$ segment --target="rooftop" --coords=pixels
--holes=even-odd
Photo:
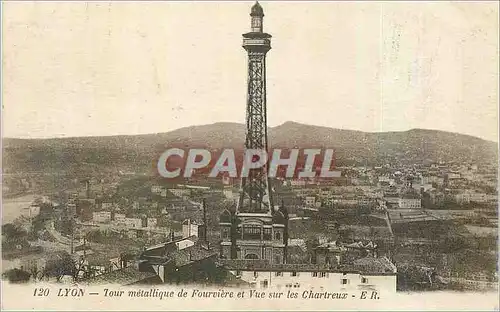
[[[208,258],[213,257],[217,255],[217,251],[208,249],[201,245],[197,244],[180,249],[176,246],[176,243],[187,239],[176,241],[155,246],[144,251],[141,256],[141,260],[146,261],[152,264],[163,264],[172,260],[178,268],[179,267]]]
[[[252,6],[250,15],[253,16],[259,16],[263,17],[264,15],[263,9],[260,4],[259,4],[257,0],[256,3]]]
[[[219,263],[226,268],[230,270],[241,270],[264,271],[281,271],[290,272],[294,271],[301,272],[314,272],[318,271],[338,273],[355,273],[369,275],[371,274],[384,275],[396,273],[396,267],[386,258],[365,257],[357,260],[351,265],[343,265],[333,268],[331,266],[322,264],[310,264],[306,263],[302,264],[273,264],[266,260],[219,260]]]
[[[160,278],[154,273],[148,272],[141,272],[137,269],[133,267],[128,267],[98,276],[85,281],[86,283],[93,284],[118,284],[124,286],[144,282],[142,283],[153,284],[161,282]]]
[[[173,252],[169,256],[175,263],[177,267],[185,266],[191,263],[206,259],[217,255],[217,252],[213,250],[208,250],[198,245],[194,245],[194,246],[184,249]]]
[[[397,270],[395,265],[386,257],[367,257],[359,259],[354,261],[354,266],[359,269],[363,270],[364,272],[371,273],[396,273]]]

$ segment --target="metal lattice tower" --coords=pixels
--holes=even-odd
[[[268,147],[267,138],[266,85],[266,54],[271,48],[270,41],[271,35],[263,32],[263,19],[264,15],[262,7],[257,1],[251,10],[251,32],[243,34],[243,48],[248,52],[248,79],[247,94],[246,117],[246,132],[245,149],[253,149],[262,150],[266,152]],[[240,193],[237,208],[237,212],[242,212],[265,213],[272,214],[273,208],[273,204],[270,183],[268,176],[268,167],[266,165],[260,168],[250,170],[247,177],[242,177],[240,187]]]

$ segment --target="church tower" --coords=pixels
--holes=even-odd
[[[221,237],[221,253],[224,258],[231,259],[264,259],[274,263],[286,263],[286,256],[288,215],[283,206],[279,209],[275,209],[273,202],[272,189],[268,173],[268,167],[265,165],[259,168],[249,170],[247,177],[242,177],[240,184],[239,197],[235,209],[223,211],[220,219]],[[248,70],[246,116],[246,128],[245,149],[268,151],[266,92],[266,54],[271,48],[271,35],[264,32],[263,27],[264,12],[260,4],[256,2],[251,9],[251,31],[243,35],[243,47],[248,55]]]

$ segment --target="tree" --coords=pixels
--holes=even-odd
[[[21,283],[28,282],[30,279],[31,274],[28,272],[22,269],[15,268],[13,269],[7,270],[7,271],[3,273],[3,277],[12,283]]]
[[[370,225],[369,228],[369,238],[372,239],[376,236],[377,232],[377,231],[374,227]]]
[[[52,255],[47,260],[43,274],[46,277],[55,277],[59,281],[63,276],[68,275],[73,276],[71,277],[76,278],[77,270],[75,261],[72,258],[67,252],[57,252],[56,254]]]
[[[306,240],[306,248],[309,255],[310,262],[312,263],[316,263],[317,261],[316,253],[316,249],[319,245],[319,240],[318,238],[314,236],[315,237],[310,237],[307,239]]]
[[[29,247],[29,242],[27,241],[28,235],[26,231],[16,224],[9,223],[2,226],[2,247],[4,251],[8,251],[17,250],[24,248]]]
[[[466,238],[459,236],[447,236],[444,240],[443,244],[442,245],[442,251],[445,253],[450,253],[459,252],[469,248],[469,244]]]
[[[7,223],[2,226],[2,237],[6,239],[7,240],[18,240],[27,236],[27,232],[18,226],[12,223]]]
[[[354,238],[354,231],[350,228],[347,227],[340,230],[339,231],[339,240],[342,241],[353,240]]]
[[[43,278],[43,274],[45,263],[46,262],[42,259],[28,259],[30,260],[23,261],[21,269],[23,269],[31,274],[31,278],[35,280],[40,280]]]

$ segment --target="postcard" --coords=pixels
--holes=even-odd
[[[83,310],[171,311],[186,310],[326,310],[498,310],[498,172],[499,6],[498,2],[256,1],[3,1],[2,6],[2,309],[52,311]]]

